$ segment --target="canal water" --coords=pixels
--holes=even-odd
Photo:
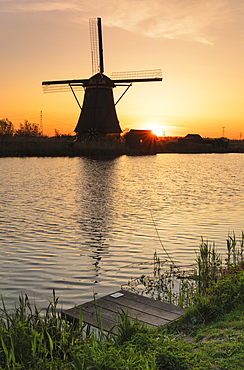
[[[18,300],[19,294],[26,293],[37,305],[46,306],[51,299],[54,288],[62,307],[67,308],[93,299],[94,294],[103,295],[117,290],[132,277],[151,272],[155,250],[162,260],[173,260],[178,266],[186,266],[195,262],[197,252],[202,238],[216,245],[218,252],[225,255],[227,234],[234,231],[238,238],[244,228],[244,154],[159,154],[155,156],[124,156],[108,160],[98,160],[86,158],[0,158],[0,247],[1,251],[0,266],[0,293],[8,305]]]

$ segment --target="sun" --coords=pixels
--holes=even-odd
[[[159,137],[163,135],[163,126],[156,124],[151,124],[147,126],[146,129],[151,130],[153,134]]]

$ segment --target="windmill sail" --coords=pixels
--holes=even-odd
[[[88,80],[88,79],[82,79],[77,80],[66,80],[50,81],[46,81],[42,82],[43,89],[44,93],[61,92],[65,92],[70,91],[71,88],[77,91],[82,90],[84,85]]]
[[[104,71],[103,52],[102,37],[101,18],[92,18],[89,20],[90,32],[91,51],[92,57],[92,72],[94,76],[97,73],[103,73]]]
[[[126,83],[141,82],[145,82],[162,81],[162,70],[160,69],[155,69],[151,70],[132,71],[122,72],[114,72],[112,73],[111,78],[115,84],[118,83]]]

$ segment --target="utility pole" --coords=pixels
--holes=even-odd
[[[40,130],[42,137],[43,135],[43,124],[42,115],[42,111],[40,111]]]
[[[225,137],[225,127],[222,127],[222,137]]]

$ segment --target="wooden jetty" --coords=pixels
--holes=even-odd
[[[91,326],[115,333],[118,331],[117,326],[119,313],[123,312],[129,315],[132,320],[138,319],[142,323],[150,327],[159,327],[179,318],[183,315],[185,309],[174,305],[150,298],[139,295],[126,290],[120,290],[116,292],[94,300],[63,311],[63,313],[67,318],[69,320],[79,319],[81,317],[83,322]]]

